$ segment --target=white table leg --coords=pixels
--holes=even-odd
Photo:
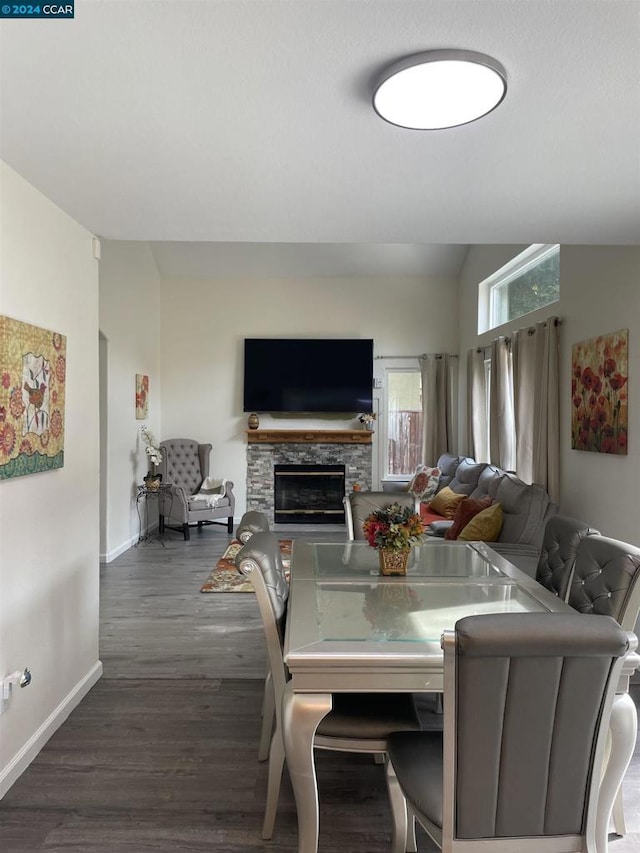
[[[637,732],[637,712],[634,702],[627,693],[615,695],[609,726],[610,734],[610,753],[600,785],[599,792],[596,826],[596,846],[598,853],[607,853],[609,824],[614,803],[634,750]]]
[[[286,759],[296,803],[298,822],[298,853],[317,853],[319,825],[319,810],[313,746],[315,732],[320,721],[332,709],[332,694],[312,694],[294,693],[290,681],[285,688],[283,700],[283,718],[282,722]]]

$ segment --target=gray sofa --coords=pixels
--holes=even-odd
[[[472,458],[443,453],[436,463],[441,472],[438,491],[447,486],[454,492],[475,498],[490,497],[501,504],[504,518],[502,529],[496,542],[489,543],[492,548],[530,575],[534,576],[540,554],[547,520],[558,512],[558,507],[550,499],[545,489],[538,484],[526,484],[514,475],[492,465],[477,462]],[[443,536],[453,522],[431,514],[427,518],[427,535]],[[386,490],[382,493],[361,493],[360,501],[370,504],[383,495],[387,503],[400,494]],[[347,517],[347,527],[351,522],[356,539],[359,519]],[[349,500],[344,503],[349,515]]]

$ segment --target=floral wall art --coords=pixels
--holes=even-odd
[[[136,395],[135,399],[136,409],[136,419],[139,420],[146,419],[148,412],[149,375],[136,374]]]
[[[572,449],[614,454],[626,454],[628,435],[628,400],[627,396],[628,364],[628,330],[624,329],[574,344],[572,354]]]
[[[64,434],[66,355],[66,336],[4,316],[0,316],[0,479],[7,479],[62,467],[64,463]]]

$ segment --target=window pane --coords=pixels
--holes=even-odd
[[[533,244],[478,285],[478,332],[480,333],[504,324],[558,301],[560,297],[560,253],[558,244]]]
[[[495,321],[494,325],[499,325],[524,315],[558,300],[560,287],[559,278],[559,253],[556,252],[537,265],[509,281],[497,285],[492,288],[492,315]]]
[[[387,436],[388,442],[387,465],[387,475],[411,475],[415,470],[416,466],[422,462],[422,419],[421,376],[419,371],[387,371]]]

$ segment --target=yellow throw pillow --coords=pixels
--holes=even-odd
[[[433,497],[429,504],[430,511],[438,514],[447,519],[453,519],[458,505],[468,496],[456,493],[447,486],[445,486]]]
[[[476,514],[458,536],[458,540],[493,542],[497,540],[503,525],[503,511],[500,503],[496,503]]]

